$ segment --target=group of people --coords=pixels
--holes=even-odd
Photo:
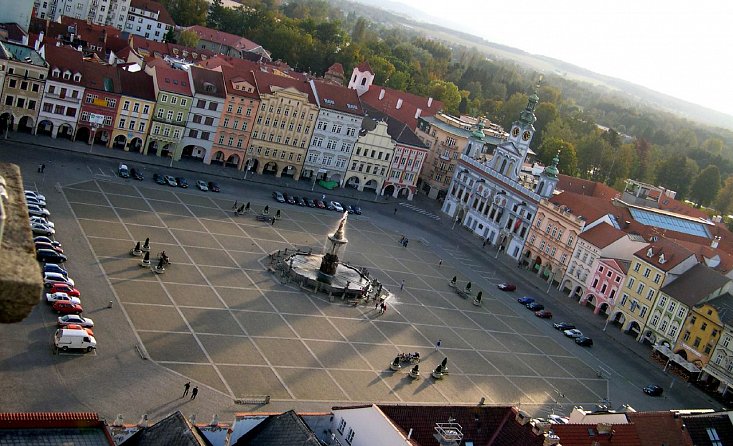
[[[403,234],[398,242],[401,245],[406,248],[409,240]]]

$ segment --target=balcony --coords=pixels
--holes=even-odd
[[[44,97],[48,97],[53,99],[76,104],[80,104],[82,99],[81,97],[77,97],[75,98],[70,96],[66,94],[62,95],[57,93],[52,93],[46,92]]]

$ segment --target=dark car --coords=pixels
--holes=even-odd
[[[519,298],[518,297],[517,302],[524,305],[527,305],[534,302],[535,300],[534,298],[525,296],[523,297]]]
[[[216,182],[211,181],[208,183],[208,187],[210,191],[215,192],[220,192],[220,187],[218,183]]]
[[[497,285],[497,288],[503,291],[511,292],[516,290],[516,285],[508,282],[504,282]]]
[[[53,263],[45,263],[42,268],[43,272],[55,272],[60,274],[65,277],[68,277],[68,273],[65,269],[58,265]]]
[[[154,173],[153,176],[153,181],[158,184],[161,185],[165,185],[168,183],[167,182],[163,175],[162,175],[158,173]]]
[[[292,204],[292,205],[296,204],[296,202],[295,197],[292,196],[286,193],[283,193],[283,196],[285,200],[288,204]]]
[[[539,311],[544,309],[544,305],[541,304],[536,302],[532,302],[527,304],[526,303],[526,308],[532,311]]]
[[[188,182],[186,178],[180,177],[176,177],[176,182],[178,187],[184,188],[188,188]]]
[[[54,250],[48,249],[38,249],[36,253],[36,257],[38,261],[46,263],[64,263],[68,258],[63,254],[59,253]]]
[[[552,314],[551,311],[547,310],[540,310],[535,312],[535,316],[536,316],[539,318],[544,318],[548,319],[552,318]]]
[[[273,199],[274,199],[279,203],[285,203],[285,198],[282,192],[274,191],[272,194]]]
[[[354,210],[352,206],[350,205],[346,205],[344,204],[343,206],[345,211],[349,213],[349,214],[353,214],[354,212]]]
[[[303,207],[307,206],[307,204],[304,198],[302,197],[296,197],[296,201],[299,206],[303,206]]]
[[[553,326],[556,329],[562,331],[574,329],[576,328],[576,326],[570,323],[565,322],[562,322],[558,323],[554,323]]]
[[[641,390],[648,395],[653,396],[661,396],[663,392],[663,388],[661,386],[653,384],[651,384],[646,386]]]
[[[351,208],[353,209],[353,213],[358,215],[362,215],[362,210],[359,206],[355,205],[352,205]]]
[[[43,242],[37,241],[39,242],[34,242],[35,244],[35,249],[38,250],[43,249],[52,250],[58,253],[63,254],[63,249],[58,245],[54,245],[50,243]]]
[[[593,340],[590,338],[585,336],[581,336],[574,339],[577,345],[591,347],[593,344]]]
[[[306,198],[306,202],[307,206],[313,208],[317,206],[315,201],[314,200],[310,198]]]
[[[132,168],[130,172],[131,177],[136,180],[140,181],[144,180],[144,177],[142,173],[138,169],[134,168]]]
[[[319,200],[315,200],[316,204],[317,207],[321,209],[325,209],[326,208],[326,204],[323,201]]]

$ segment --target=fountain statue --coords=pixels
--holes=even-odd
[[[344,227],[348,216],[348,212],[344,212],[343,216],[339,223],[337,230],[333,234],[328,236],[328,240],[330,244],[327,248],[326,252],[323,257],[319,270],[322,273],[329,276],[333,276],[336,272],[339,261],[338,256],[339,253],[348,242],[344,234]]]

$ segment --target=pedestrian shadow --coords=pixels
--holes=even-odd
[[[147,412],[151,415],[155,414],[157,412],[161,412],[167,414],[171,412],[173,408],[180,407],[191,401],[190,394],[183,397],[179,397],[171,400],[160,405],[149,409]]]

